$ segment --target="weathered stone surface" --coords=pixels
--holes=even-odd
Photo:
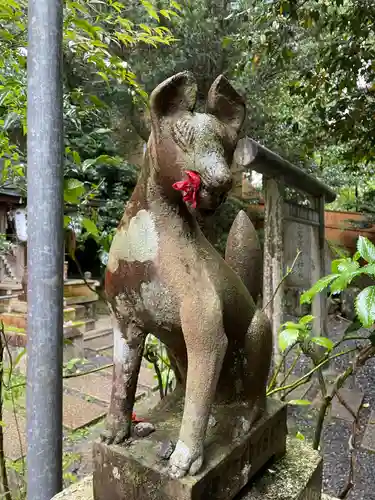
[[[74,500],[93,500],[93,494],[92,475],[91,475],[84,478],[83,480],[60,493],[50,500],[61,500],[65,499]],[[321,500],[338,500],[338,499],[322,493]]]
[[[172,454],[175,448],[175,444],[172,440],[169,440],[162,442],[158,451],[158,456],[163,459],[168,460]]]
[[[321,500],[322,476],[322,459],[318,452],[312,449],[311,445],[294,438],[287,438],[287,450],[286,455],[269,467],[253,484],[248,486],[235,500]]]
[[[288,401],[299,399],[304,399],[304,398],[311,387],[311,382],[306,382],[308,383],[299,386],[286,396],[285,400]],[[292,384],[299,380],[301,378],[295,375],[290,375],[287,381],[288,384]]]
[[[287,450],[285,456],[273,464],[255,479],[253,483],[237,496],[235,500],[251,500],[260,498],[264,500],[312,500],[338,500],[320,492],[321,480],[321,459],[318,453],[307,444],[298,440],[288,438],[287,443]],[[92,476],[87,476],[84,480],[56,496],[51,500],[94,500],[93,491]],[[154,499],[158,499],[157,484],[155,483]],[[113,500],[109,493],[106,500]],[[212,500],[207,495],[203,500]],[[122,497],[124,499],[129,497]]]
[[[155,431],[155,428],[153,424],[149,422],[141,422],[134,426],[134,432],[137,437],[146,437],[150,435],[151,433]]]
[[[108,346],[113,346],[113,332],[111,328],[107,328],[105,329],[97,329],[90,332],[86,335],[84,339],[86,349],[90,349],[94,351],[99,351],[106,348],[107,350]]]
[[[367,423],[365,432],[361,445],[361,447],[368,450],[373,453],[375,453],[375,411],[373,410],[370,415],[369,419]]]
[[[364,397],[364,393],[358,389],[350,389],[342,388],[339,392],[340,396],[346,403],[355,415],[357,415],[362,404]],[[332,417],[341,419],[349,422],[353,422],[354,420],[353,414],[344,406],[342,404],[336,396],[332,402]]]
[[[93,476],[89,475],[79,482],[71,486],[53,497],[51,500],[93,500],[92,483],[92,477]]]
[[[93,374],[84,375],[65,380],[64,385],[66,387],[86,394],[91,397],[103,402],[109,404],[110,400],[112,385],[112,376],[104,376],[97,373],[91,373]]]
[[[177,441],[184,401],[175,402],[171,398],[171,404],[164,402],[162,407],[156,407],[147,417],[155,426],[155,432],[143,439],[134,437],[127,446],[109,446],[98,442],[94,444],[94,500],[191,500],[231,500],[272,457],[281,456],[285,451],[286,431],[286,406],[275,400],[269,400],[266,414],[249,433],[239,432],[247,413],[246,408],[240,404],[214,406],[212,412],[218,424],[208,429],[205,445],[205,464],[201,473],[195,476],[188,476],[181,479],[172,479],[167,473],[167,461],[161,459],[158,455],[162,443],[168,440]]]
[[[96,422],[106,414],[106,408],[84,400],[84,399],[70,395],[64,394],[63,403],[63,426],[73,431],[81,428]]]
[[[4,410],[3,419],[6,425],[4,428],[4,445],[6,458],[15,461],[26,455],[27,448],[26,439],[26,419],[21,415],[17,414],[17,421],[13,411]]]

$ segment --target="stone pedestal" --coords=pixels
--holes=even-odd
[[[239,404],[214,406],[211,412],[216,422],[208,430],[205,445],[205,463],[201,473],[195,476],[188,476],[179,480],[173,479],[167,474],[167,461],[159,458],[158,453],[163,443],[170,440],[176,442],[182,417],[183,401],[171,398],[170,402],[154,409],[147,419],[155,425],[156,431],[146,438],[134,438],[125,446],[109,446],[98,442],[94,444],[94,471],[93,482],[94,500],[231,500],[267,462],[273,459],[284,455],[286,446],[286,406],[278,401],[270,399],[267,406],[267,412],[257,424],[249,431],[247,417],[248,413],[244,405]]]
[[[314,451],[308,443],[288,437],[286,455],[279,460],[263,468],[262,472],[258,473],[248,486],[236,496],[234,500],[331,500],[337,499],[321,493],[321,481],[322,461],[318,452]],[[88,476],[79,483],[73,485],[63,492],[55,496],[52,500],[93,500],[93,484],[92,477]],[[109,493],[106,500],[112,500]],[[208,496],[205,500],[212,500]]]

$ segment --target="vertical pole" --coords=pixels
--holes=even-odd
[[[27,500],[49,500],[62,489],[62,359],[63,337],[63,172],[62,159],[63,137],[62,80],[62,38],[63,0],[28,0],[29,35],[28,48],[28,110],[27,161],[28,235],[28,333],[27,406],[27,438],[28,442],[27,461]]]
[[[325,224],[324,201],[324,197],[321,196],[315,199],[315,207],[319,213],[319,228],[312,227],[312,252],[311,254],[313,263],[312,282],[311,284],[313,284],[325,275]],[[326,308],[327,296],[325,292],[323,291],[314,298],[312,304],[312,314],[315,318],[313,324],[313,331],[316,336],[323,335],[325,334],[326,326]]]

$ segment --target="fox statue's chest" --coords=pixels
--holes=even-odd
[[[154,262],[158,256],[160,235],[158,233],[154,219],[151,213],[146,210],[142,209],[135,216],[131,218],[128,224],[120,227],[115,234],[111,246],[107,268],[112,274],[117,271],[122,262],[126,262],[130,264],[136,262],[141,263]]]

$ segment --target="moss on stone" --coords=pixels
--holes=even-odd
[[[319,453],[311,447],[311,445],[303,441],[289,437],[287,440],[287,452],[285,456],[273,464],[258,477],[241,500],[254,500],[258,499],[267,500],[297,500],[304,498],[303,493],[307,486],[312,483],[319,491],[321,487],[321,475],[322,459]]]
[[[92,475],[86,477],[81,481],[71,486],[55,496],[50,500],[93,500]]]

